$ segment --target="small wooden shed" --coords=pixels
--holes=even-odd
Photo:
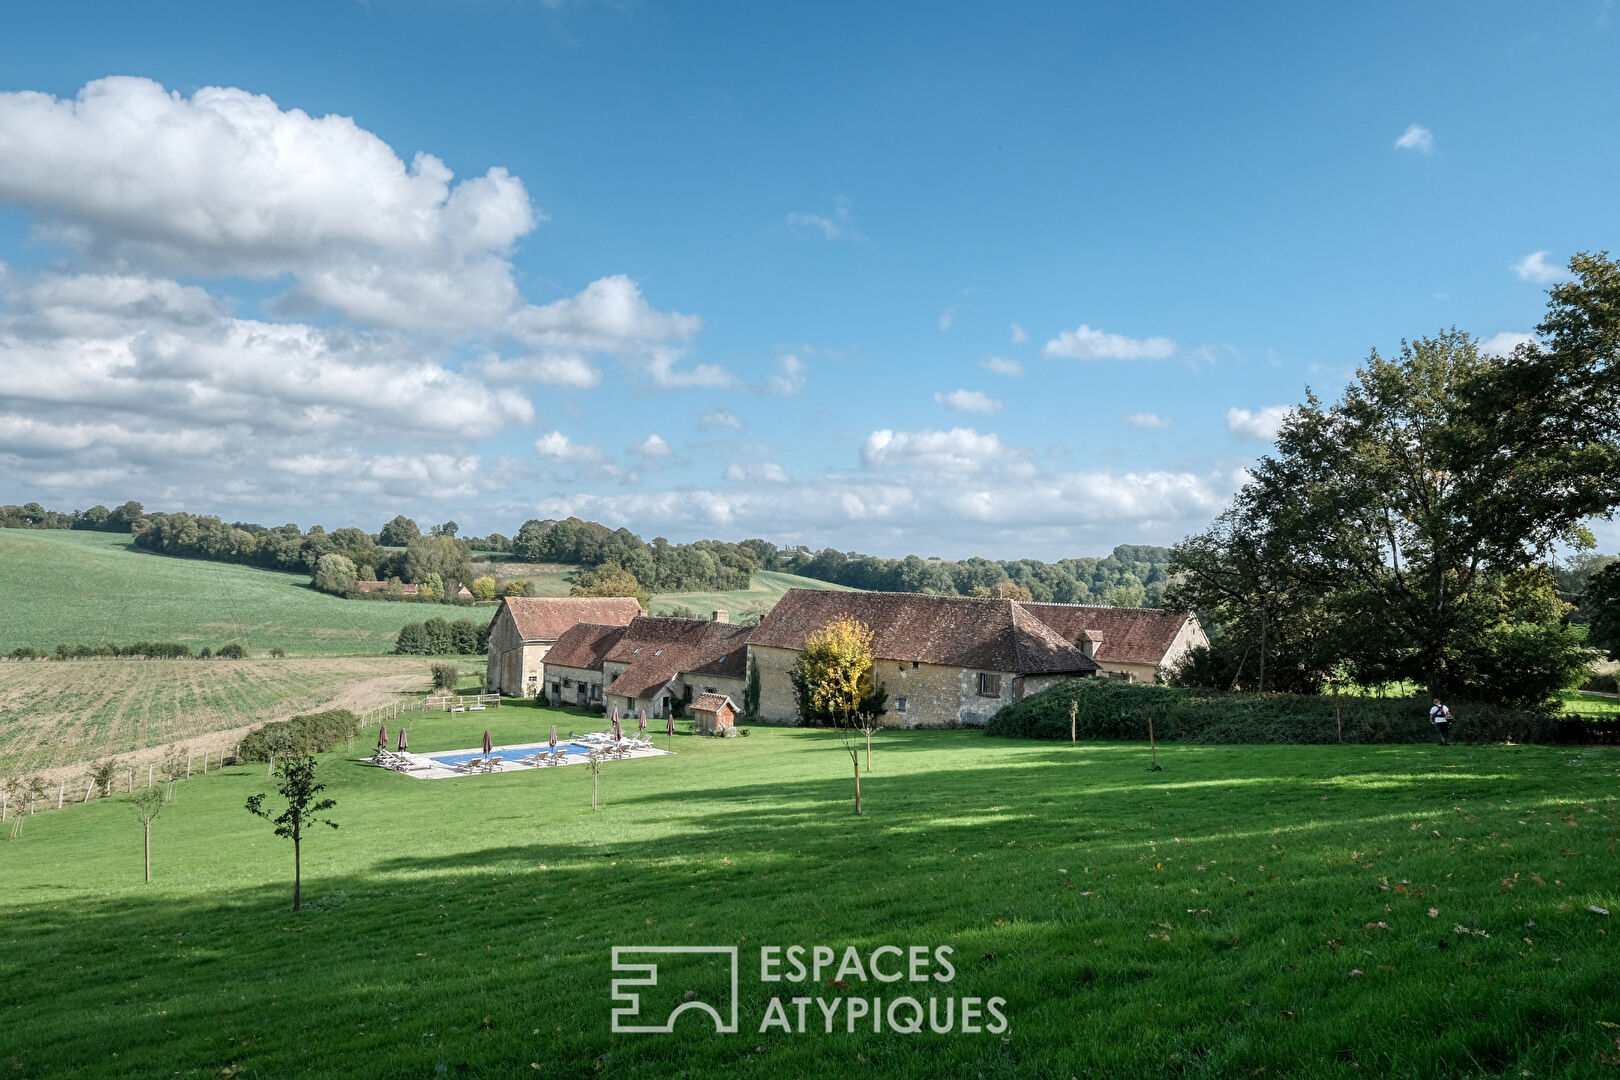
[[[693,719],[693,729],[695,734],[721,735],[725,729],[735,727],[736,707],[728,695],[716,693],[704,693],[694,699],[690,707]]]

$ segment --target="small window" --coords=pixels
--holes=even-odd
[[[908,697],[905,695],[899,695],[896,700],[896,707],[898,712],[903,713],[907,712],[908,706]]]
[[[632,650],[633,654],[639,654],[640,651],[642,651],[642,647],[637,647]]]
[[[999,674],[989,673],[978,673],[978,692],[980,696],[999,697],[1001,678]]]
[[[717,693],[716,688],[712,686],[706,686],[702,689],[704,693]]]
[[[919,662],[914,660],[912,663],[912,669],[918,669],[920,665]]]
[[[654,651],[654,656],[660,656],[664,650],[661,648]]]
[[[572,680],[569,678],[564,678],[562,681],[562,686],[565,688],[570,688],[572,685]]]

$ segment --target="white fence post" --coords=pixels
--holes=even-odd
[[[65,779],[59,783],[59,789],[58,810],[62,809],[65,795]]]

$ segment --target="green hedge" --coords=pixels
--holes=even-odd
[[[1070,737],[1069,703],[1077,705],[1076,730],[1081,739],[1147,740],[1149,717],[1157,740],[1225,744],[1254,743],[1338,743],[1333,697],[1283,694],[1234,693],[1129,683],[1115,679],[1087,678],[1070,680],[998,710],[985,729],[992,736],[1066,740]],[[1479,703],[1454,703],[1449,738],[1463,742],[1620,742],[1620,726]],[[1433,741],[1435,737],[1428,716],[1428,698],[1339,697],[1345,743],[1405,743]]]
[[[357,734],[360,720],[353,712],[339,709],[320,713],[295,716],[287,720],[267,723],[244,738],[239,747],[237,756],[239,761],[269,761],[272,755],[279,758],[295,754],[313,754],[331,749]]]

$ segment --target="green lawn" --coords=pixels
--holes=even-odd
[[[803,588],[823,590],[852,591],[847,587],[787,573],[768,571],[755,571],[752,576],[750,588],[745,590],[714,592],[667,593],[654,595],[651,606],[651,614],[667,614],[676,605],[683,605],[706,619],[715,608],[727,609],[735,622],[747,615],[762,615],[768,612],[789,588]]]
[[[1620,1010],[1615,922],[1586,909],[1620,905],[1618,750],[1529,747],[1170,747],[1150,774],[1143,746],[1020,744],[965,731],[879,734],[861,818],[851,816],[849,762],[829,732],[756,728],[748,739],[676,738],[677,756],[606,764],[594,815],[586,766],[429,782],[367,768],[340,751],[322,758],[341,829],[319,831],[305,847],[306,912],[289,912],[291,848],[240,806],[268,784],[260,765],[189,781],[154,826],[154,884],[140,884],[140,826],[116,800],[37,816],[5,846],[0,988],[5,1073],[18,1076],[783,1077],[1613,1077]],[[741,1032],[720,1037],[686,1016],[672,1036],[609,1033],[612,945],[738,945]],[[954,981],[911,983],[760,983],[760,946],[953,947]],[[1005,997],[1005,1034],[908,1035],[844,1030],[845,998]],[[521,706],[468,716],[414,716],[408,732],[414,749],[472,747],[487,726],[498,744],[599,727],[601,719]],[[670,957],[645,1013],[724,990],[724,968]],[[772,995],[837,1001],[834,1035],[810,1003],[806,1033],[758,1032]]]
[[[1566,711],[1571,713],[1606,720],[1620,719],[1620,699],[1611,696],[1572,691],[1562,694]]]
[[[198,648],[239,640],[253,653],[280,646],[292,655],[375,655],[388,652],[401,625],[451,610],[407,604],[343,600],[311,590],[308,577],[218,562],[167,557],[135,549],[127,535],[92,532],[0,529],[0,594],[6,597],[6,614],[0,621],[0,654],[23,645],[49,651],[61,643],[129,642],[140,639],[181,641]],[[487,617],[488,609],[455,612],[458,616]]]

